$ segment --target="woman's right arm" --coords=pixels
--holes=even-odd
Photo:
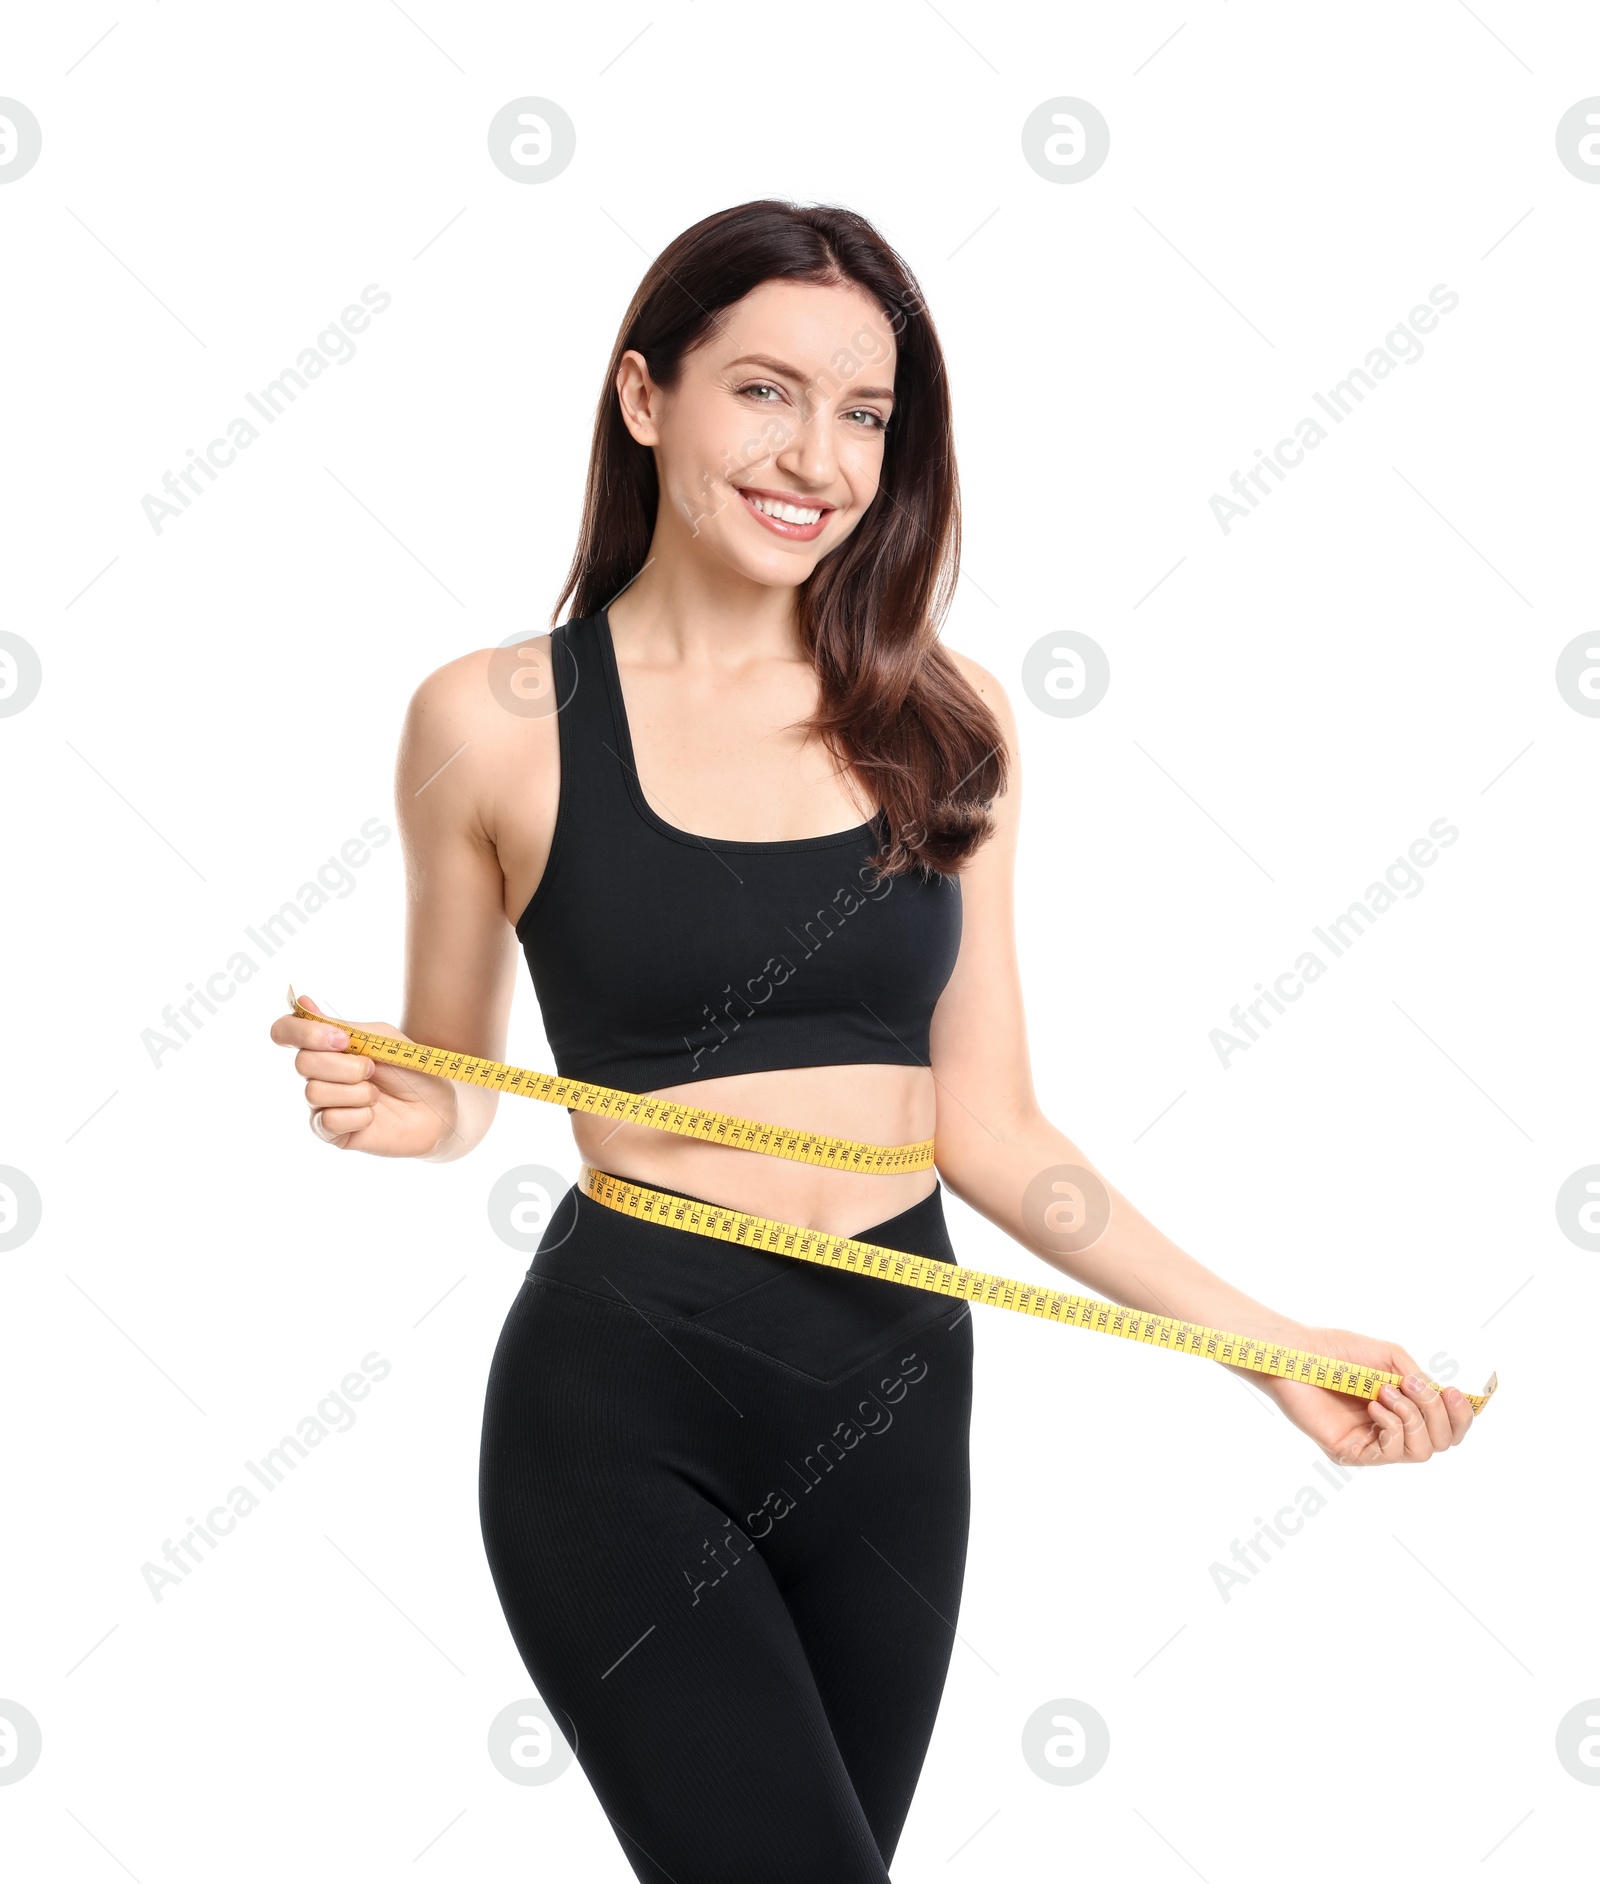
[[[514,786],[520,789],[515,843],[548,854],[558,779],[554,721],[519,720],[500,707],[488,684],[489,651],[479,651],[439,668],[412,695],[396,765],[395,801],[406,868],[406,977],[402,1028],[352,1019],[352,1024],[385,1036],[416,1039],[497,1060],[504,1052],[518,958],[500,853],[501,798]],[[297,1049],[295,1063],[318,1136],[342,1149],[443,1162],[462,1156],[483,1138],[495,1116],[498,1094],[343,1053],[348,1037],[322,1022],[288,1014],[273,1021],[271,1039]]]

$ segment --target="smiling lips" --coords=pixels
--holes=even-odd
[[[767,529],[788,540],[809,541],[820,535],[835,507],[830,505],[804,504],[783,493],[739,487],[741,496],[747,508]]]

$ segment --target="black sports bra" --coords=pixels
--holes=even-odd
[[[864,1063],[928,1065],[930,1017],[958,957],[962,918],[960,878],[919,871],[875,881],[866,861],[879,846],[883,814],[853,829],[811,838],[762,842],[707,839],[666,824],[648,805],[640,788],[607,614],[563,622],[551,633],[561,776],[554,840],[542,878],[516,925],[559,1074],[644,1093],[710,1077],[805,1066]]]

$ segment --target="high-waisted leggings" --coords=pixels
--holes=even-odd
[[[973,1336],[969,1305],[885,1280],[848,1274],[625,1216],[572,1187],[558,1202],[498,1340],[487,1383],[480,1462],[480,1514],[489,1565],[513,1638],[539,1694],[597,1795],[637,1876],[654,1884],[884,1884],[930,1740],[952,1650],[967,1553]],[[953,1262],[938,1185],[923,1201],[859,1234],[885,1246]]]

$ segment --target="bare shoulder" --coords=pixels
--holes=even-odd
[[[438,795],[450,799],[465,787],[486,814],[493,808],[496,786],[510,774],[528,778],[558,764],[552,663],[549,634],[535,634],[508,647],[474,649],[434,669],[414,689],[407,712],[399,759],[401,796],[417,795],[448,770],[454,790]]]
[[[536,634],[511,646],[473,650],[435,669],[420,682],[412,697],[411,714],[422,719],[447,719],[458,724],[471,724],[483,731],[504,730],[508,721],[526,721],[540,716],[540,705],[553,699],[553,670],[549,634]]]
[[[996,718],[1005,742],[1008,757],[1015,759],[1017,742],[1017,724],[1009,696],[1004,686],[992,672],[970,656],[944,643],[945,651],[958,671]]]

